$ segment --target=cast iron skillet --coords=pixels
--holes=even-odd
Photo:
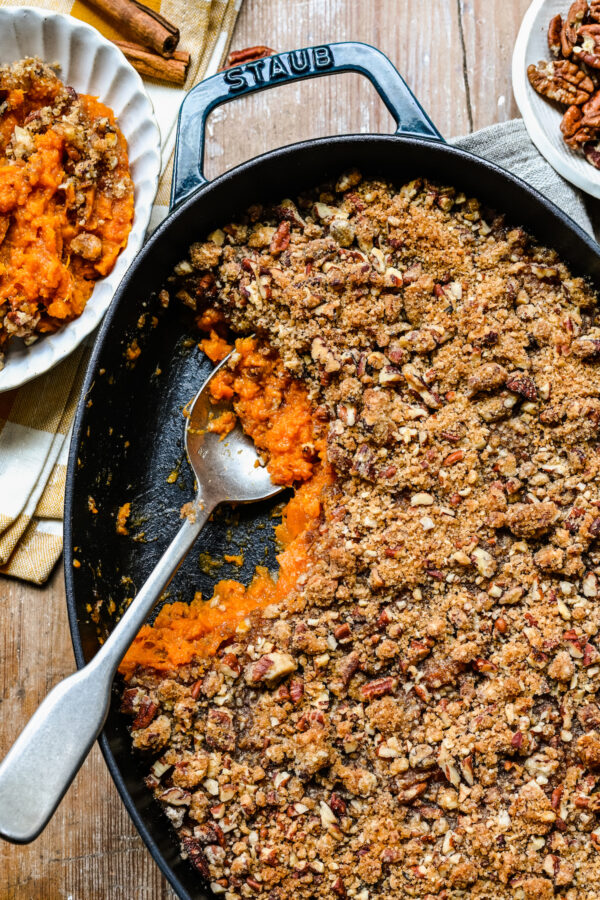
[[[218,74],[194,88],[185,99],[180,112],[171,212],[136,259],[121,283],[94,347],[77,412],[68,468],[65,520],[65,556],[68,611],[77,664],[82,667],[96,652],[100,635],[109,631],[126,599],[133,596],[178,527],[180,506],[193,496],[192,477],[183,458],[183,420],[181,411],[211,367],[189,336],[191,322],[184,306],[175,300],[165,310],[156,295],[177,262],[184,258],[189,244],[231,220],[255,201],[296,196],[304,187],[315,186],[355,165],[366,175],[382,175],[400,184],[418,175],[428,176],[478,197],[558,250],[574,271],[600,285],[600,254],[598,246],[558,208],[513,175],[486,161],[446,145],[389,60],[374,48],[360,43],[337,43],[275,56]],[[284,82],[345,71],[359,71],[372,81],[398,125],[395,136],[355,135],[301,142],[260,156],[208,183],[202,172],[205,120],[215,105]],[[229,576],[249,581],[256,564],[274,565],[272,503],[220,517],[208,527],[170,586],[170,598],[191,599],[196,589],[208,596],[216,579]],[[144,786],[142,764],[132,754],[124,717],[119,712],[119,686],[100,744],[115,783],[130,814],[158,865],[182,899],[208,897],[190,863],[182,860],[171,827]],[[115,513],[124,501],[132,501],[131,535],[125,538],[115,533]],[[210,554],[217,558],[243,543],[245,562],[241,571],[232,566],[214,567]],[[126,352],[135,340],[142,351],[133,362]]]

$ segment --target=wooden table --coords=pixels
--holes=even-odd
[[[360,40],[376,45],[392,59],[445,137],[461,134],[518,115],[511,89],[510,68],[512,50],[518,27],[530,0],[245,0],[233,39],[233,49],[264,43],[281,51],[332,40]],[[99,750],[95,747],[51,824],[38,840],[26,848],[0,844],[0,896],[5,900],[162,900],[174,897],[130,821],[110,779]],[[253,155],[297,140],[335,133],[388,131],[392,120],[371,85],[358,75],[345,75],[289,86],[244,99],[214,112],[210,125],[208,174],[212,176]],[[0,754],[4,754],[11,741],[49,689],[74,668],[66,611],[62,570],[57,571],[48,585],[42,589],[0,579],[0,712]]]

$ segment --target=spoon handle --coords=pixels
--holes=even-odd
[[[112,682],[117,668],[135,636],[194,542],[214,507],[201,509],[197,503],[195,517],[186,519],[155,568],[101,648],[87,665],[57,684],[38,708],[0,765],[0,837],[16,843],[27,843],[35,839],[47,824],[103,727],[108,712]]]

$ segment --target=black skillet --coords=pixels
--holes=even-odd
[[[165,310],[156,295],[177,262],[185,257],[188,245],[243,212],[251,203],[297,195],[303,189],[321,183],[356,165],[364,174],[385,176],[399,185],[420,174],[473,194],[557,250],[575,272],[600,285],[600,248],[567,215],[522,181],[489,162],[446,145],[392,64],[376,49],[360,43],[338,43],[286,53],[235,68],[204,81],[187,95],[180,112],[171,212],[135,260],[118,289],[94,347],[77,412],[68,468],[65,519],[65,559],[68,612],[77,663],[80,668],[94,655],[101,635],[110,629],[124,603],[143,582],[178,527],[180,506],[193,496],[192,476],[183,458],[183,409],[211,367],[190,337],[190,321],[184,307],[175,301]],[[265,154],[239,166],[209,183],[202,173],[205,123],[210,110],[239,96],[285,82],[355,70],[370,78],[398,125],[396,135],[351,135],[302,142]],[[196,589],[209,596],[217,578],[231,577],[249,581],[256,564],[274,565],[272,505],[265,504],[219,518],[209,525],[170,586],[170,598],[191,599]],[[132,754],[124,717],[118,712],[120,687],[115,685],[113,704],[100,744],[113,779],[132,818],[158,865],[181,898],[207,898],[206,889],[189,863],[181,859],[173,831],[143,783],[143,765]],[[132,501],[130,537],[117,536],[114,519],[119,505]],[[218,566],[218,560],[243,544],[245,561],[241,571],[232,566]],[[133,362],[126,351],[135,339],[142,352]]]

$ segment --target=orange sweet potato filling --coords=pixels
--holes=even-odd
[[[177,602],[163,606],[153,625],[143,626],[120,666],[120,671],[128,680],[139,666],[167,672],[201,657],[214,654],[223,641],[246,630],[250,613],[283,600],[293,591],[300,575],[307,570],[310,532],[320,517],[322,492],[333,480],[332,470],[323,460],[324,442],[315,438],[310,403],[306,388],[287,373],[277,356],[261,349],[256,339],[248,338],[235,342],[240,358],[235,372],[225,371],[216,379],[213,394],[216,399],[233,399],[235,410],[246,432],[251,435],[258,447],[266,452],[269,470],[278,483],[299,485],[283,512],[282,522],[275,531],[283,548],[278,557],[279,569],[276,578],[260,566],[248,587],[234,580],[222,580],[216,585],[212,598],[206,603],[198,593],[191,604]],[[310,455],[303,448],[310,444]]]
[[[111,271],[119,254],[127,242],[133,218],[133,191],[129,188],[121,198],[105,192],[97,184],[91,184],[85,195],[85,222],[71,214],[76,202],[74,185],[66,177],[64,163],[72,149],[61,131],[52,129],[33,135],[34,148],[27,158],[9,162],[4,153],[16,127],[21,127],[28,117],[41,107],[52,103],[53,95],[62,87],[60,82],[41,79],[31,92],[11,90],[7,98],[8,110],[0,119],[0,304],[30,316],[42,313],[35,330],[39,332],[51,332],[82,313],[96,280]],[[82,233],[100,238],[102,246],[101,254],[92,262],[70,252],[71,241]],[[113,183],[124,177],[130,186],[126,141],[117,127],[117,165],[111,175]],[[103,116],[115,125],[113,112],[92,96],[80,95],[80,100],[90,121]],[[0,334],[0,347],[8,336]]]
[[[317,460],[319,447],[315,445],[312,412],[305,387],[285,370],[279,357],[260,345],[255,337],[237,339],[235,346],[240,358],[235,370],[223,369],[211,383],[211,394],[215,400],[233,400],[233,407],[243,424],[244,431],[253,439],[255,446],[266,454],[272,480],[277,484],[290,485],[296,482],[303,482],[310,478]]]

